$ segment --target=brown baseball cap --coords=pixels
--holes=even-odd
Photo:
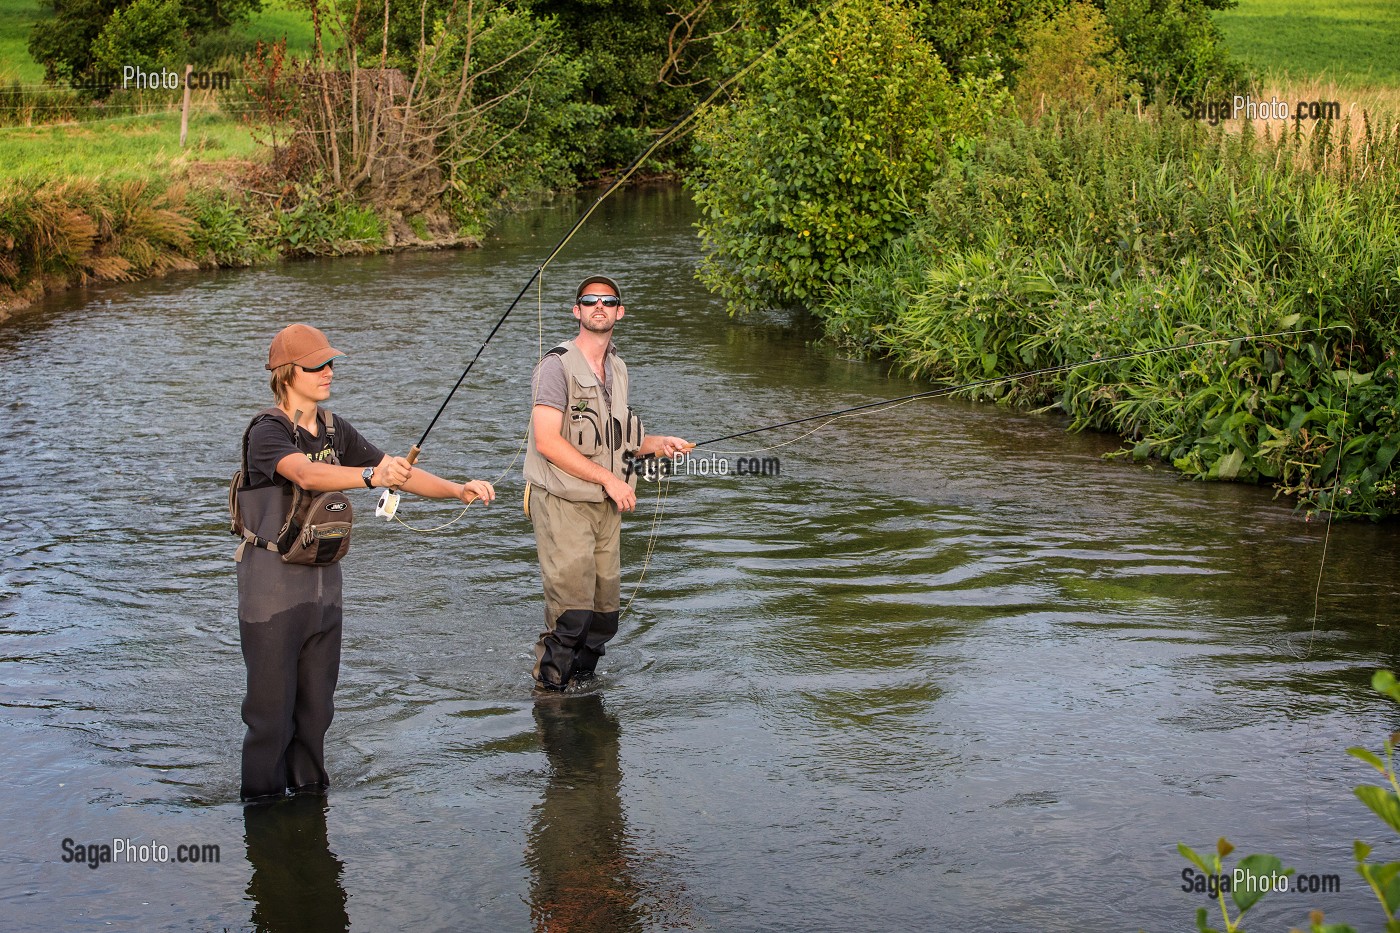
[[[329,340],[321,330],[305,324],[297,323],[286,326],[274,338],[269,349],[269,358],[265,369],[273,370],[290,363],[295,363],[305,368],[315,368],[329,361],[346,356],[342,352],[330,346]]]
[[[576,300],[583,295],[584,291],[589,285],[596,284],[602,284],[606,285],[613,290],[614,295],[621,299],[621,291],[618,285],[612,278],[601,275],[594,275],[583,280],[576,290]]]

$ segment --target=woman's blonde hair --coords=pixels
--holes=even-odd
[[[270,379],[270,386],[278,405],[286,403],[287,387],[296,375],[297,363],[287,363],[273,370]]]

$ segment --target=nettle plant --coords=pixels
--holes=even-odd
[[[1243,933],[1243,916],[1272,890],[1287,890],[1287,878],[1293,874],[1293,869],[1285,869],[1277,856],[1254,854],[1241,859],[1233,869],[1227,869],[1224,861],[1235,847],[1223,836],[1217,843],[1215,852],[1208,859],[1184,844],[1178,844],[1178,851],[1213,882],[1208,890],[1216,898],[1224,925],[1223,929],[1209,926],[1209,911],[1203,907],[1196,911],[1196,928],[1201,933]],[[1400,731],[1386,737],[1380,755],[1359,746],[1348,748],[1346,753],[1368,764],[1384,777],[1387,786],[1361,785],[1354,789],[1355,795],[1396,833],[1400,835],[1400,779],[1396,772],[1395,753],[1400,744]],[[1353,846],[1356,872],[1374,892],[1384,913],[1386,933],[1400,933],[1400,862],[1377,863],[1369,861],[1373,847],[1357,839]],[[1322,910],[1313,910],[1309,916],[1308,933],[1357,933],[1356,928],[1344,923],[1326,923]],[[1400,704],[1400,683],[1391,671],[1376,671],[1371,682],[1372,688]],[[1236,910],[1232,917],[1231,902]],[[1289,933],[1301,933],[1295,928]]]

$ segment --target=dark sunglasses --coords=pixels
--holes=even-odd
[[[619,306],[621,302],[620,298],[613,296],[585,295],[578,297],[577,302],[580,305],[586,307],[592,307],[600,302],[607,308],[613,308]]]
[[[314,368],[304,367],[298,367],[307,373],[319,373],[328,368],[334,369],[334,358]]]

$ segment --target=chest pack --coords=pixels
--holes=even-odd
[[[229,487],[230,533],[242,539],[234,560],[242,560],[244,547],[251,546],[279,554],[283,563],[324,567],[338,561],[349,551],[353,514],[350,500],[340,491],[315,493],[292,483],[290,496],[277,484],[251,486],[248,459],[249,437],[254,426],[265,418],[288,420],[284,412],[270,407],[253,417],[243,435],[240,469],[235,472]],[[340,465],[335,446],[334,419],[326,409],[318,408],[318,414],[324,446],[316,458],[320,462]],[[280,528],[271,534],[272,523],[254,521],[256,528],[249,528],[244,518],[251,513],[265,514],[267,505],[263,500],[275,496],[286,501]],[[289,423],[295,439],[299,439],[299,411]]]

